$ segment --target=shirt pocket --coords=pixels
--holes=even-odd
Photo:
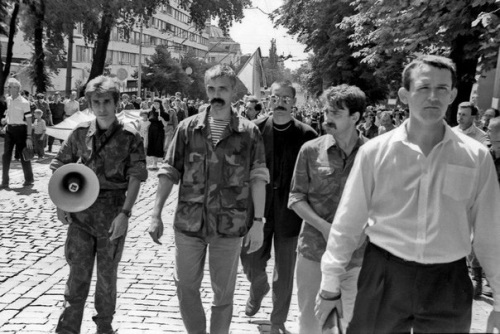
[[[311,181],[313,187],[312,191],[319,194],[331,195],[331,193],[336,187],[335,177],[336,171],[335,167],[329,166],[317,166],[317,177],[313,177]]]
[[[467,200],[471,198],[474,185],[475,176],[476,170],[472,168],[455,165],[448,164],[446,167],[445,177],[444,178],[443,193],[457,201]]]
[[[225,154],[224,159],[224,164],[222,172],[224,185],[222,186],[235,187],[240,187],[249,180],[248,169],[244,167],[246,164],[245,160],[242,155],[238,154],[233,154],[231,155]]]

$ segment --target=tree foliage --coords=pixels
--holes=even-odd
[[[494,0],[459,0],[449,1],[427,0],[355,0],[351,1],[339,0],[289,0],[275,14],[278,23],[288,28],[290,33],[298,35],[299,40],[305,43],[309,50],[314,50],[316,57],[312,65],[313,71],[327,79],[354,84],[358,78],[364,78],[364,87],[362,82],[357,85],[363,89],[378,86],[381,92],[386,90],[394,92],[400,82],[400,74],[404,65],[419,54],[426,53],[438,54],[450,57],[457,64],[458,84],[458,95],[456,103],[469,99],[470,92],[476,73],[477,64],[480,59],[484,69],[490,68],[495,60],[499,44],[498,23],[493,15],[500,5]],[[484,16],[479,21],[488,23],[486,28],[476,23],[482,12]],[[455,119],[449,118],[452,124]],[[375,96],[367,92],[369,96]]]
[[[4,89],[6,80],[9,75],[11,63],[13,55],[13,49],[14,37],[16,30],[16,25],[19,13],[20,7],[20,3],[17,1],[9,2],[5,2],[1,1],[0,4],[0,35],[8,36],[7,48],[6,53],[6,60],[4,64],[0,56],[0,96],[4,95]],[[12,6],[12,10],[9,16],[9,6]],[[2,54],[1,45],[0,43],[0,54]],[[9,22],[9,25],[7,26],[6,22]]]
[[[142,81],[145,87],[162,95],[171,94],[175,93],[177,91],[182,91],[190,85],[190,80],[178,61],[172,58],[170,53],[166,45],[161,45],[156,47],[156,52],[150,57],[152,58],[146,60],[146,66],[143,66],[142,77]]]
[[[381,78],[374,76],[374,68],[361,64],[359,60],[353,56],[354,49],[349,45],[350,41],[349,37],[353,29],[341,29],[339,25],[345,17],[355,14],[355,9],[349,3],[343,0],[318,0],[314,1],[300,0],[290,0],[273,13],[276,23],[287,28],[289,33],[297,36],[298,40],[306,45],[306,51],[313,51],[315,55],[309,59],[310,63],[307,69],[308,77],[304,83],[304,87],[308,90],[310,95],[318,95],[325,87],[342,83],[356,85],[365,91],[370,99],[374,101],[384,99],[387,92],[387,77]]]
[[[188,67],[192,69],[192,74],[188,75],[188,80],[189,84],[187,87],[183,87],[182,92],[191,98],[197,98],[205,100],[207,99],[206,92],[204,82],[204,75],[209,66],[208,64],[202,61],[195,57],[194,53],[188,53],[182,58],[181,63],[184,73]]]

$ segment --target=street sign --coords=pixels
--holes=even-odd
[[[117,71],[117,78],[122,81],[126,79],[128,76],[128,72],[123,68],[119,68]]]

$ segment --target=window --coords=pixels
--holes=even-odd
[[[83,46],[76,46],[76,50],[75,59],[76,62],[87,62],[85,63],[92,62],[92,60],[93,48],[91,48]]]
[[[120,64],[130,64],[130,54],[126,52],[121,52],[121,59]]]

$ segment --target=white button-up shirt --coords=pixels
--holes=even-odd
[[[425,264],[453,262],[468,255],[471,251],[471,240],[473,239],[475,253],[485,271],[494,293],[495,310],[500,311],[500,189],[492,158],[487,148],[476,140],[454,131],[446,124],[444,137],[426,157],[418,146],[408,142],[407,121],[398,128],[371,140],[360,148],[348,179],[330,232],[327,249],[322,259],[322,290],[334,292],[339,290],[339,278],[345,269],[364,232],[369,237],[371,242],[400,258]]]
[[[452,129],[457,132],[462,133],[472,138],[473,138],[486,145],[488,142],[488,137],[486,133],[473,124],[470,127],[464,130],[460,129],[459,125],[452,128]]]
[[[10,96],[6,98],[7,107],[6,116],[7,124],[16,125],[23,124],[27,124],[25,118],[33,117],[32,116],[29,102],[19,94],[18,97],[14,99]]]

